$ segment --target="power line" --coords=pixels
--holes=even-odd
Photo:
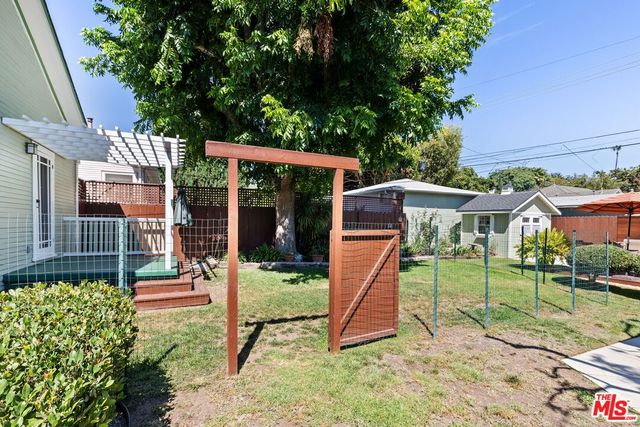
[[[547,94],[559,91],[567,88],[599,79],[636,68],[640,67],[640,61],[636,60],[619,66],[597,72],[575,80],[570,80],[554,84],[541,89],[538,91],[521,92],[519,95],[511,96],[508,95],[494,98],[493,101],[481,106],[486,109],[514,102],[519,100]]]
[[[595,48],[584,51],[571,55],[523,69],[510,73],[502,75],[482,81],[461,87],[460,89],[468,88],[482,85],[507,78],[552,65],[572,59],[594,52],[629,42],[635,40],[640,39],[640,35],[621,40]]]
[[[517,152],[518,153],[529,150],[558,145],[589,140],[598,139],[614,136],[640,132],[640,128],[634,129],[595,135],[564,140],[542,144],[539,144],[512,149],[495,151],[484,153],[480,153],[476,151],[477,155],[472,155],[461,158],[461,161],[466,161],[479,160],[479,158],[498,156]],[[462,146],[469,151],[474,151],[467,147]]]
[[[483,166],[516,162],[550,158],[559,157],[564,157],[577,154],[583,153],[600,151],[605,150],[611,149],[615,146],[608,146],[606,147],[596,148],[584,150],[581,150],[569,153],[560,153],[545,155],[516,159],[484,163],[470,164],[462,165],[466,167],[471,166],[469,167]],[[624,147],[640,145],[640,142],[636,142],[638,143],[622,144],[621,143],[620,147]]]

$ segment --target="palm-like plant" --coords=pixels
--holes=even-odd
[[[553,265],[556,260],[563,261],[569,253],[570,249],[570,242],[562,231],[554,228],[549,231],[547,228],[538,234],[538,258],[541,263],[547,265]],[[535,257],[535,234],[531,234],[525,237],[523,245],[517,245],[516,248],[518,256],[523,257],[524,250],[524,258],[531,258]],[[545,252],[544,249],[545,235],[547,243]]]

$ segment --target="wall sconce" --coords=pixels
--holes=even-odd
[[[29,141],[30,142],[25,142],[25,152],[28,154],[32,155],[36,155],[37,153],[37,144],[34,143]]]

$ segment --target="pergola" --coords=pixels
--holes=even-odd
[[[50,150],[63,158],[77,161],[81,160],[98,161],[131,166],[165,168],[165,269],[171,269],[173,242],[172,230],[173,218],[172,196],[173,192],[173,169],[183,166],[185,154],[185,141],[178,137],[170,138],[161,135],[154,135],[150,133],[124,132],[117,128],[108,130],[101,127],[95,128],[74,126],[64,123],[53,123],[45,119],[37,121],[24,116],[20,118],[2,118],[2,123],[32,141]]]
[[[212,141],[206,141],[206,157],[228,158],[228,260],[227,313],[227,375],[236,375],[238,371],[238,220],[238,160],[254,162],[278,164],[329,169],[334,169],[333,188],[332,223],[330,249],[329,282],[329,346],[332,353],[340,350],[340,285],[342,278],[342,231],[344,170],[359,170],[359,159],[271,148],[242,145]]]

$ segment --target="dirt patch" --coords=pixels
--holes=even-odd
[[[599,389],[581,375],[562,363],[561,359],[566,357],[566,349],[559,350],[554,346],[523,334],[511,334],[492,335],[457,327],[449,330],[442,342],[425,350],[426,361],[441,360],[433,357],[441,354],[450,366],[440,380],[452,401],[464,396],[474,412],[481,416],[489,423],[501,418],[506,422],[529,425],[556,425],[592,424],[589,405],[580,399],[581,394],[593,394]],[[473,372],[477,371],[480,375],[457,378],[448,372],[456,372],[455,364],[461,364]],[[433,362],[428,362],[422,369],[428,371]]]

